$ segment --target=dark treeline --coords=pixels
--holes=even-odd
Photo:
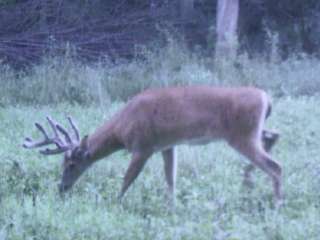
[[[161,44],[165,43],[164,29],[172,29],[186,40],[190,47],[200,46],[211,54],[214,47],[215,37],[215,21],[217,0],[194,0],[190,1],[178,0],[95,0],[1,0],[0,5],[0,61],[16,66],[20,66],[36,62],[45,54],[63,55],[67,49],[74,49],[78,56],[91,61],[106,56],[112,59],[132,57],[135,53],[135,46],[151,43]],[[320,0],[240,0],[240,7],[238,33],[240,46],[239,50],[248,52],[250,56],[267,55],[270,51],[271,42],[276,41],[281,57],[285,59],[291,54],[302,53],[318,56],[320,47]]]

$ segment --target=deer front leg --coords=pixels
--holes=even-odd
[[[278,141],[279,137],[279,133],[278,133],[274,131],[264,129],[262,133],[262,141],[263,147],[265,150],[265,151],[269,153],[272,149],[276,142]],[[255,166],[252,164],[248,164],[244,169],[244,179],[243,184],[248,187],[251,188],[253,187],[253,184],[251,175],[254,170],[255,170]]]
[[[132,154],[132,159],[128,168],[125,175],[121,190],[120,195],[119,193],[118,199],[121,201],[122,198],[126,192],[129,187],[133,182],[139,174],[143,168],[146,162],[150,155],[150,154],[139,152],[137,152]]]
[[[174,150],[175,149],[172,148],[162,151],[162,155],[164,162],[164,167],[166,180],[168,187],[168,191],[169,193],[173,198],[175,190],[176,172],[176,160],[174,154]]]

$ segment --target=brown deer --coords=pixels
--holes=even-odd
[[[59,188],[60,194],[70,189],[83,172],[96,161],[122,149],[126,149],[133,155],[125,176],[119,198],[121,199],[129,187],[141,171],[147,160],[153,153],[161,151],[164,162],[165,175],[169,191],[173,194],[175,189],[176,163],[174,156],[174,146],[185,143],[194,144],[204,144],[217,140],[225,140],[228,144],[250,160],[250,164],[244,170],[244,184],[251,185],[251,173],[256,167],[262,170],[272,179],[276,200],[282,199],[281,182],[281,166],[273,160],[268,153],[278,138],[278,133],[263,129],[265,119],[270,115],[271,109],[269,98],[265,92],[257,88],[249,87],[230,88],[201,86],[191,86],[148,90],[139,94],[129,101],[125,107],[92,134],[81,139],[78,131],[72,119],[68,118],[74,133],[74,138],[60,125],[54,122],[51,118],[47,117],[48,121],[52,128],[54,136],[50,138],[40,123],[34,123],[44,136],[44,140],[36,141],[26,138],[23,147],[28,148],[34,148],[52,144],[57,148],[40,150],[42,154],[46,155],[64,153],[64,159],[62,179]]]

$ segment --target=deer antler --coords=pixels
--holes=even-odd
[[[53,144],[57,145],[55,149],[51,149],[47,148],[43,150],[40,150],[40,153],[47,155],[57,154],[62,153],[70,149],[74,146],[80,141],[80,137],[79,132],[71,117],[67,117],[73,130],[75,134],[76,139],[74,140],[71,138],[67,130],[63,127],[57,123],[55,123],[50,117],[46,117],[53,131],[54,136],[53,137],[49,137],[42,125],[36,122],[35,125],[38,130],[43,134],[44,138],[43,140],[34,141],[30,138],[29,137],[25,138],[25,143],[24,141],[23,147],[30,149],[44,146],[52,144]],[[64,140],[60,137],[59,132],[64,136]]]
[[[75,134],[76,140],[76,141],[80,142],[80,136],[79,131],[74,122],[73,123],[73,119],[69,116],[68,115],[68,119],[71,126]]]

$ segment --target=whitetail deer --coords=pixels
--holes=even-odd
[[[232,147],[249,159],[251,163],[245,168],[244,177],[244,183],[251,184],[250,174],[256,166],[266,173],[273,181],[274,194],[277,200],[282,198],[281,185],[281,166],[272,159],[268,152],[272,148],[278,137],[277,133],[263,129],[265,119],[269,116],[271,109],[270,101],[266,93],[259,89],[249,87],[231,88],[220,88],[204,86],[196,86],[192,87],[181,87],[151,90],[146,91],[136,96],[119,112],[89,136],[86,136],[81,140],[77,129],[71,118],[68,119],[76,135],[73,139],[62,126],[47,118],[53,130],[54,136],[50,138],[40,123],[34,123],[44,136],[44,140],[35,142],[26,137],[24,148],[34,148],[52,144],[57,146],[53,149],[39,150],[44,155],[64,153],[63,175],[59,188],[61,193],[71,188],[82,173],[96,161],[121,149],[127,149],[132,155],[132,159],[126,172],[119,197],[121,198],[141,171],[147,160],[153,153],[161,151],[164,162],[165,175],[169,190],[172,194],[175,188],[176,164],[174,157],[174,146],[185,143],[196,144],[204,144],[216,140],[224,140]],[[62,133],[64,139],[60,138]]]

